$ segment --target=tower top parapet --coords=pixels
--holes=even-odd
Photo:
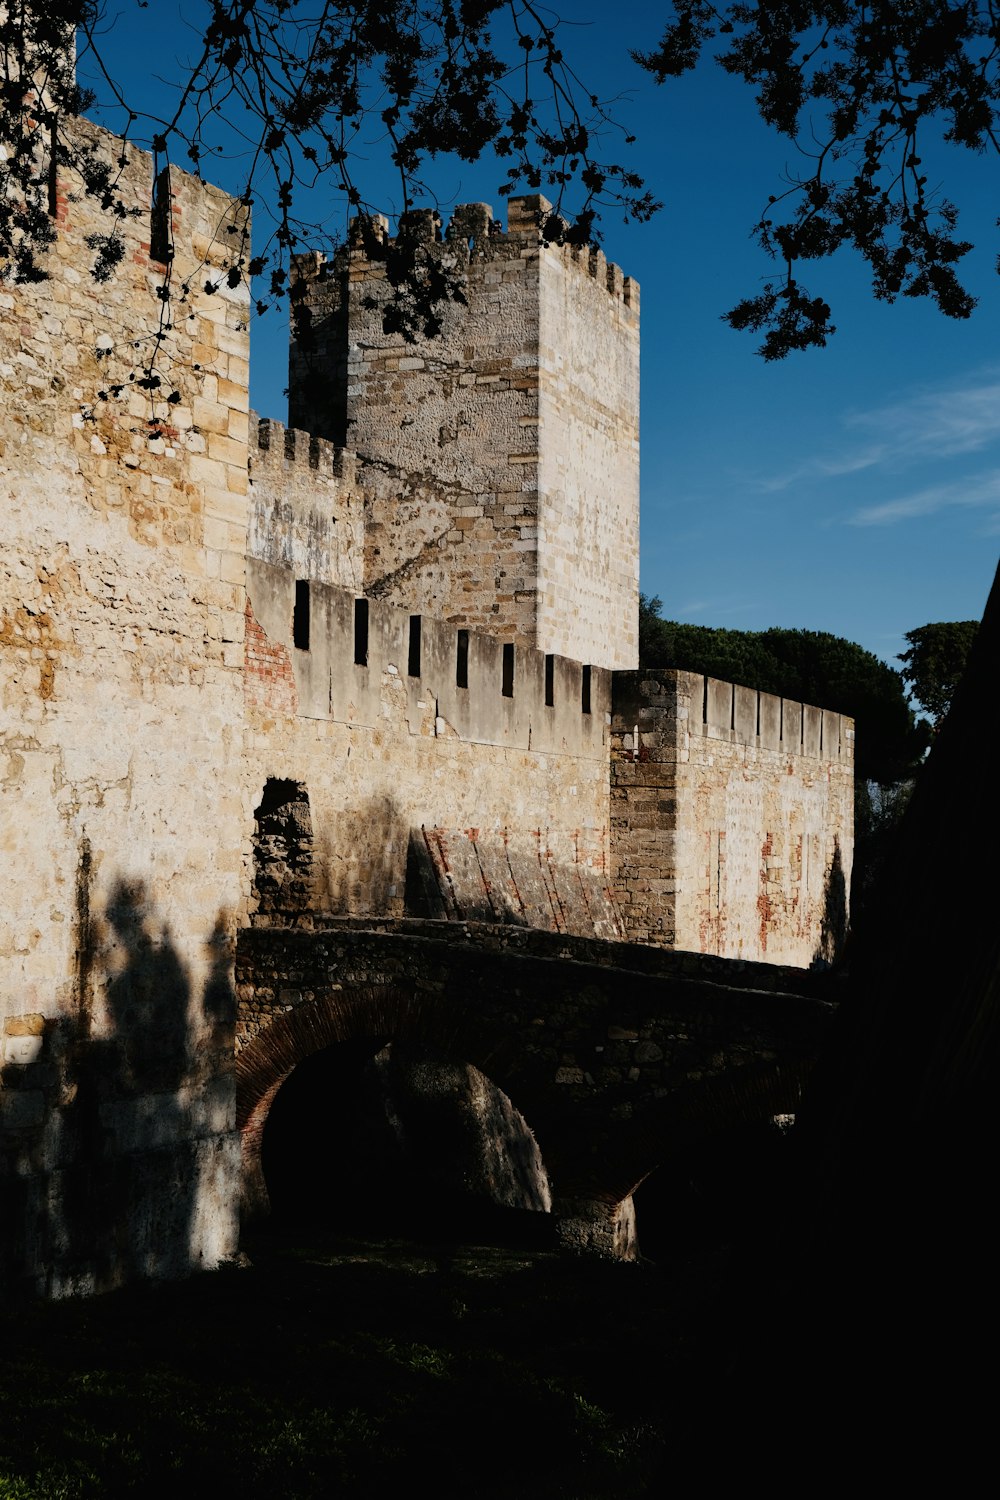
[[[638,312],[640,284],[594,246],[572,240],[570,223],[554,212],[552,203],[540,193],[511,198],[508,202],[506,230],[489,203],[478,202],[456,205],[446,225],[436,208],[415,208],[399,216],[396,235],[391,235],[389,217],[380,213],[355,216],[350,222],[347,250],[351,258],[376,264],[395,245],[409,244],[438,245],[470,263],[518,258],[537,252],[553,252],[605,287],[609,294]],[[296,271],[299,279],[323,278],[326,273],[324,256],[313,254],[296,257]]]

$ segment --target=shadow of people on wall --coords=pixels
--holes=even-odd
[[[188,1076],[189,981],[167,930],[155,938],[151,932],[145,892],[140,882],[118,882],[105,908],[108,933],[97,960],[113,976],[105,987],[106,1023],[97,1031],[90,1006],[81,1007],[82,1023],[74,1050],[72,1100],[64,1115],[65,1147],[69,1161],[63,1200],[65,1247],[73,1279],[96,1290],[140,1274],[177,1274],[188,1239],[194,1185],[187,1161],[188,1106],[183,1093]]]
[[[229,973],[230,940],[220,915],[208,940],[210,967],[203,994],[198,997],[169,930],[158,922],[142,881],[119,880],[110,891],[101,924],[91,917],[92,871],[88,848],[84,844],[77,893],[76,1012],[46,1023],[44,1049],[33,1086],[44,1099],[37,1130],[21,1132],[16,1170],[27,1183],[18,1216],[26,1224],[4,1248],[4,1260],[17,1277],[50,1294],[100,1291],[137,1277],[176,1277],[204,1263],[219,1244],[229,1254],[223,1192],[226,1172],[234,1173],[236,1154],[233,1057],[235,999]]]

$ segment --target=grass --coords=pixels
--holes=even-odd
[[[552,1500],[657,1493],[664,1454],[690,1441],[690,1419],[709,1383],[703,1341],[693,1336],[691,1280],[646,1268],[564,1257],[552,1252],[451,1245],[422,1247],[400,1240],[354,1241],[313,1230],[309,1235],[273,1232],[250,1244],[252,1267],[202,1276],[185,1283],[21,1310],[1,1325],[6,1354],[0,1374],[0,1500],[76,1500],[80,1497],[141,1495],[310,1497],[390,1495],[415,1489],[437,1496],[552,1496]]]

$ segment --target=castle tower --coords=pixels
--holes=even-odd
[[[458,207],[442,240],[438,217],[428,210],[408,214],[393,241],[383,219],[355,229],[351,244],[329,264],[318,255],[299,257],[293,294],[310,337],[293,338],[290,361],[290,423],[355,450],[365,502],[365,590],[369,595],[511,641],[610,668],[633,668],[637,658],[639,462],[638,441],[639,287],[598,251],[543,241],[542,231],[559,232],[544,197],[511,199],[506,233],[484,203]],[[418,262],[459,288],[434,308],[441,332],[411,341],[391,327],[396,264],[415,243]]]

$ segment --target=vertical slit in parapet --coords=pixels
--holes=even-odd
[[[58,138],[56,122],[53,118],[49,131],[49,149],[47,179],[47,209],[49,217],[55,219],[58,214],[58,163],[57,159],[58,143]]]
[[[779,744],[783,743],[784,735],[784,701],[782,697],[779,701]]]
[[[303,651],[310,651],[310,580],[296,580],[292,624],[293,644],[296,649]]]
[[[173,255],[172,234],[172,206],[170,168],[166,164],[154,178],[151,207],[150,226],[150,244],[149,251],[150,259],[163,264],[169,262]]]
[[[545,654],[545,706],[550,707],[554,706],[554,656],[551,654]]]
[[[756,719],[755,736],[759,739],[761,727],[761,697],[759,689],[756,694]]]
[[[505,643],[503,647],[502,664],[502,695],[511,699],[514,695],[515,649],[514,643]]]
[[[583,665],[581,679],[581,710],[584,715],[591,715],[591,674],[592,670],[590,665]]]
[[[468,689],[468,683],[469,631],[464,629],[458,629],[457,634],[456,661],[456,687],[464,689]]]
[[[735,709],[735,685],[731,685],[731,697],[730,726],[731,731],[735,731],[736,726]]]
[[[706,674],[703,680],[702,723],[708,724],[708,696],[709,692],[708,685],[708,678]]]
[[[354,664],[360,666],[367,666],[369,653],[369,601],[365,598],[359,598],[355,600],[354,615]]]
[[[421,675],[421,617],[418,613],[409,617],[408,658],[408,675],[418,679]]]

